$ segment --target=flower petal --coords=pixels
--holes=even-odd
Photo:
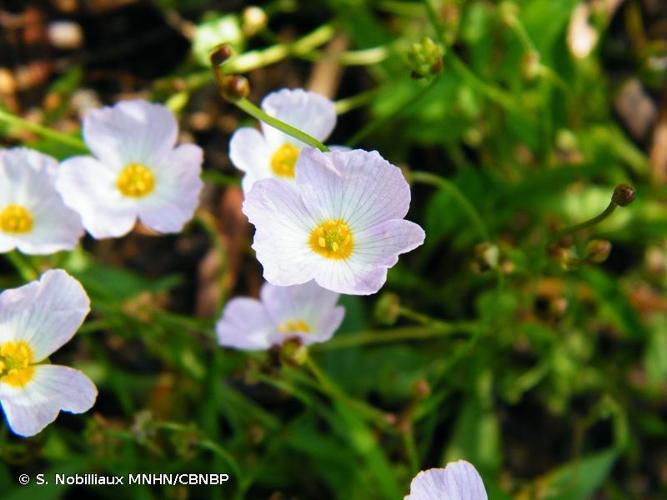
[[[35,367],[35,372],[33,378],[26,386],[19,388],[0,383],[0,399],[9,426],[15,434],[27,437],[37,434],[49,424],[55,420],[61,410],[73,413],[84,413],[94,405],[97,395],[97,389],[90,379],[80,371],[65,366],[49,365],[40,365]]]
[[[131,162],[135,162],[151,164],[163,154],[168,153],[175,145],[178,129],[176,120],[172,112],[163,105],[155,104],[142,100],[128,100],[119,102],[114,106],[88,111],[83,120],[83,135],[86,143],[97,158],[111,167],[118,169]]]
[[[49,356],[72,338],[90,310],[90,301],[84,289],[78,281],[62,270],[51,270],[44,273],[39,280],[14,289],[4,291],[0,296],[0,343],[12,340],[23,340],[29,343],[33,353],[33,362],[38,362]]]
[[[270,115],[279,119],[305,132],[321,142],[326,141],[336,124],[336,115],[334,103],[325,97],[313,92],[309,92],[301,89],[284,89],[273,93],[265,97],[261,104],[262,109]],[[262,121],[261,126],[269,148],[272,151],[287,142],[298,144],[302,147],[306,145],[290,137]]]
[[[122,236],[128,233],[133,227],[136,221],[136,202],[121,195],[115,185],[118,176],[115,171],[99,161],[91,157],[78,156],[70,158],[62,163],[58,171],[56,182],[56,187],[66,205],[80,214],[85,229],[96,239]]]
[[[287,321],[305,321],[313,331],[298,335],[305,344],[326,340],[331,337],[342,321],[344,314],[344,308],[335,306],[340,295],[320,287],[314,280],[300,285],[288,286],[275,286],[269,283],[263,285],[260,296],[265,307],[274,324],[279,325]]]
[[[296,168],[296,182],[302,188],[305,204],[321,206],[321,216],[328,218],[343,218],[354,231],[360,231],[392,219],[402,219],[407,213],[411,198],[408,184],[399,168],[392,165],[381,157],[377,152],[358,150],[323,153],[311,147],[301,151]]]
[[[275,333],[275,326],[262,304],[256,299],[243,297],[233,299],[226,304],[222,317],[216,324],[216,331],[219,345],[245,350],[261,350],[268,349],[271,345],[270,337]]]
[[[461,460],[448,464],[446,468],[435,468],[420,472],[411,482],[410,493],[404,500],[487,500],[487,496],[482,479],[476,469],[468,462]]]
[[[388,221],[355,234],[355,243],[352,258],[355,262],[363,265],[391,267],[396,264],[399,254],[406,253],[423,244],[425,237],[425,232],[420,226],[410,221],[399,219]]]
[[[243,204],[243,211],[256,229],[252,247],[256,251],[257,257],[264,267],[264,278],[274,285],[285,286],[304,283],[313,279],[313,267],[316,263],[316,259],[308,244],[308,237],[311,231],[316,225],[314,217],[303,203],[295,185],[275,179],[266,179],[256,182]]]
[[[242,182],[242,186],[245,193],[249,192],[255,182],[261,179],[273,177],[270,168],[270,157],[264,136],[258,131],[252,128],[245,127],[236,131],[231,138],[229,148],[229,157],[234,166],[245,173]]]
[[[161,163],[155,166],[156,182],[155,191],[142,200],[138,201],[138,212],[140,220],[149,228],[162,233],[170,233],[179,232],[188,221],[192,218],[199,203],[199,198],[203,185],[201,178],[201,166],[203,159],[203,152],[200,147],[192,144],[186,144],[178,147],[166,155]]]

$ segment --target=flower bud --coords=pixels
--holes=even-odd
[[[608,257],[610,253],[612,246],[610,242],[606,240],[595,239],[588,242],[586,246],[585,255],[585,261],[592,263],[601,263],[605,261]]]
[[[415,79],[421,79],[438,74],[443,68],[443,49],[429,37],[424,37],[422,41],[414,43],[409,50],[407,55],[409,64],[411,68],[411,76]]]
[[[400,312],[400,299],[396,294],[390,293],[384,293],[380,298],[376,304],[375,311],[375,317],[378,322],[385,325],[392,325],[396,323]]]
[[[233,55],[233,50],[230,44],[224,43],[215,47],[211,52],[209,56],[212,67],[217,67],[223,63]]]
[[[251,37],[265,29],[268,23],[268,16],[262,8],[257,6],[249,6],[242,11],[242,30],[247,37]]]
[[[487,242],[477,244],[474,248],[474,252],[473,269],[478,272],[485,272],[491,269],[497,268],[499,260],[499,250],[497,246]]]
[[[629,185],[625,184],[619,184],[615,189],[612,197],[612,201],[617,205],[623,207],[628,205],[633,202],[636,196],[636,192],[635,188]]]
[[[233,102],[248,96],[250,92],[250,86],[248,81],[245,77],[238,75],[231,75],[227,76],[223,76],[219,82],[222,95],[225,100]]]

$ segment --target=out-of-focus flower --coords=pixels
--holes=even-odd
[[[284,180],[293,180],[295,176],[295,167],[301,150],[305,144],[262,122],[261,132],[248,126],[237,130],[231,138],[229,155],[233,164],[245,173],[242,184],[245,193],[248,193],[256,181],[268,178],[278,178]],[[270,115],[297,128],[323,142],[328,138],[336,123],[336,115],[333,102],[318,94],[300,89],[291,90],[284,89],[267,95],[261,103],[262,109]]]
[[[339,295],[320,287],[313,281],[300,285],[285,287],[274,286],[269,283],[264,284],[260,293],[260,300],[247,297],[234,298],[226,306],[216,328],[219,343],[224,346],[245,350],[263,350],[275,345],[280,345],[289,339],[298,338],[302,344],[307,345],[330,339],[342,322],[345,312],[344,308],[336,305]]]
[[[0,400],[8,423],[13,432],[22,436],[33,436],[54,421],[61,410],[73,413],[84,413],[92,407],[97,397],[97,389],[87,376],[77,370],[68,367],[48,364],[47,358],[72,338],[90,310],[89,298],[79,282],[61,270],[51,270],[43,274],[40,279],[18,288],[4,291],[0,296],[0,392]]]
[[[200,178],[202,155],[201,147],[191,144],[175,146],[178,129],[176,119],[166,107],[140,100],[122,101],[114,106],[88,112],[83,119],[83,132],[86,143],[94,155],[73,157],[63,162],[58,173],[56,185],[65,203],[81,215],[85,229],[95,238],[119,237],[127,233],[135,226],[137,218],[147,227],[162,233],[179,232],[192,217],[197,206],[203,184]]]
[[[385,283],[388,269],[397,263],[399,255],[422,245],[425,235],[421,227],[404,219],[410,205],[410,189],[399,168],[390,164],[377,153],[358,150],[323,153],[308,147],[301,153],[296,170],[296,183],[288,183],[273,179],[260,180],[247,195],[242,209],[256,229],[253,246],[264,269],[264,278],[274,285],[285,286],[303,283],[314,279],[320,286],[339,293],[363,295],[376,293]]]
[[[410,487],[410,494],[406,496],[404,500],[487,500],[487,495],[483,482],[479,474],[473,465],[463,460],[459,460],[448,464],[445,468],[435,468],[419,472],[412,481]]]
[[[24,148],[15,148],[0,152],[0,252],[6,252],[16,249],[27,254],[49,254],[74,248],[83,234],[83,230],[79,215],[65,205],[55,186],[55,180],[57,161],[49,156]]]

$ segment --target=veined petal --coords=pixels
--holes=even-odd
[[[322,314],[318,324],[314,333],[309,335],[301,336],[304,344],[309,345],[318,342],[324,342],[330,339],[340,326],[345,316],[345,307],[339,306],[330,310],[328,314]]]
[[[301,89],[284,89],[273,93],[265,97],[261,104],[262,109],[270,115],[303,131],[322,142],[328,138],[336,123],[336,115],[334,103],[325,97],[313,92],[309,92]],[[305,145],[263,122],[261,126],[269,148],[271,152],[286,142],[295,143],[302,147]]]
[[[27,437],[37,434],[49,424],[55,420],[61,410],[73,413],[82,413],[88,410],[94,405],[97,395],[97,389],[90,379],[80,371],[65,366],[49,365],[38,365],[30,382],[19,389],[0,382],[0,399],[8,424],[14,433]]]
[[[258,260],[263,264],[265,279],[274,285],[285,286],[299,284],[310,281],[311,268],[316,262],[313,254],[308,245],[308,238],[311,228],[316,226],[315,220],[309,210],[303,203],[294,184],[272,179],[258,181],[247,195],[243,205],[243,211],[256,229],[252,247],[256,252]]]
[[[30,345],[34,363],[43,360],[72,338],[80,326],[90,310],[90,301],[84,289],[78,281],[62,270],[51,270],[44,273],[39,280],[14,289],[7,290],[0,294],[0,344],[12,340],[24,340]]]
[[[487,500],[487,496],[482,479],[476,469],[468,462],[461,460],[448,464],[446,468],[435,468],[420,472],[412,481],[410,488],[410,493],[404,500]]]
[[[87,145],[98,159],[117,170],[131,162],[151,164],[172,149],[176,142],[178,127],[173,113],[164,106],[140,100],[129,100],[120,102],[114,106],[88,111],[83,120],[83,135]]]
[[[225,306],[222,317],[215,326],[219,344],[223,346],[246,350],[261,350],[268,349],[271,345],[271,337],[275,332],[275,326],[261,302],[255,299],[242,297],[233,299]]]
[[[360,232],[355,233],[355,246],[352,258],[355,262],[374,266],[379,265],[390,267],[396,264],[399,254],[406,253],[423,244],[425,237],[425,232],[420,226],[410,221],[399,219],[385,222]]]
[[[296,181],[299,186],[304,186],[303,193],[306,204],[321,206],[322,215],[329,218],[343,218],[354,231],[361,231],[392,219],[402,219],[407,213],[411,199],[409,187],[399,168],[392,165],[381,157],[378,153],[359,150],[324,153],[312,148],[302,150],[296,169]]]
[[[136,201],[123,197],[116,187],[117,174],[106,165],[91,157],[80,156],[71,158],[63,162],[59,168],[56,180],[56,188],[62,197],[65,204],[77,212],[81,217],[84,228],[96,239],[122,236],[132,229],[136,221]]]
[[[231,138],[229,148],[229,157],[234,166],[245,173],[242,181],[243,185],[243,189],[245,193],[249,192],[255,182],[262,179],[272,177],[270,166],[270,154],[264,136],[258,131],[249,127],[245,127],[236,131]]]
[[[164,160],[156,168],[156,184],[155,191],[137,203],[139,218],[147,227],[162,233],[170,233],[179,232],[188,221],[192,218],[199,203],[199,198],[203,185],[201,178],[201,166],[203,159],[203,152],[200,147],[192,144],[183,144],[164,156]]]

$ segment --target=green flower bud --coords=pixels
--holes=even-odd
[[[422,41],[414,43],[407,52],[408,63],[411,69],[411,76],[415,79],[421,79],[438,74],[443,68],[443,49],[429,37],[424,37]]]

